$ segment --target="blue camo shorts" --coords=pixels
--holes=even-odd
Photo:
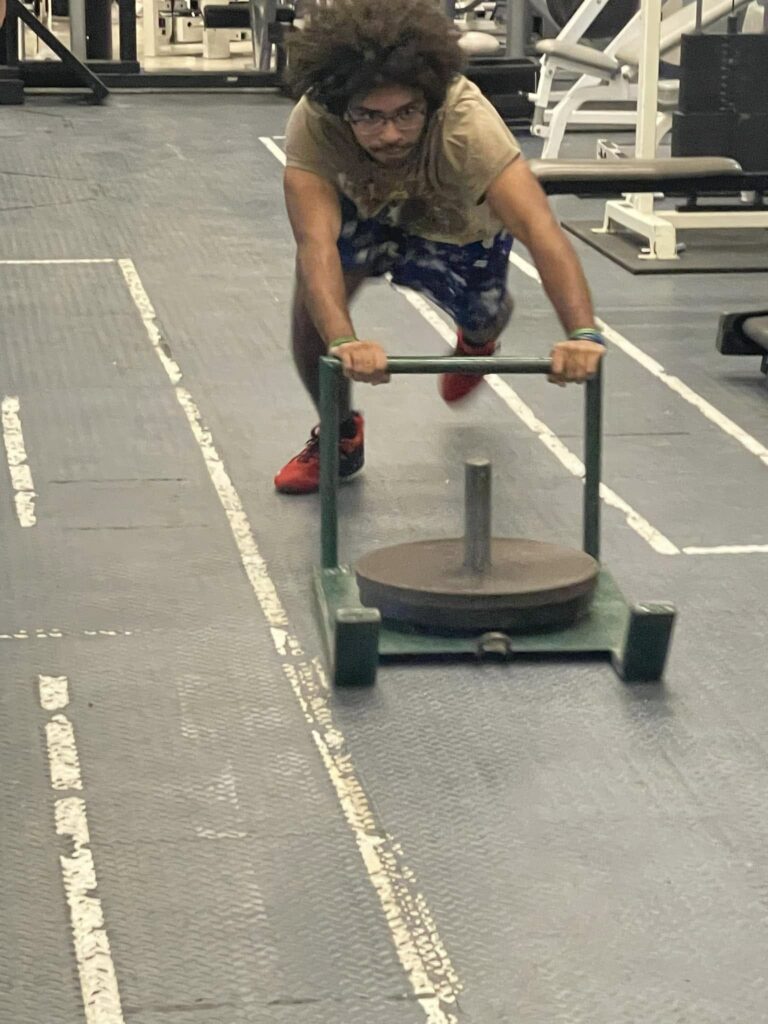
[[[483,241],[460,245],[428,240],[376,219],[360,219],[353,203],[342,195],[342,229],[337,243],[343,269],[347,271],[364,270],[373,278],[390,273],[393,283],[424,294],[453,318],[455,322],[471,339],[480,342],[497,337],[511,316],[512,302],[507,290],[508,257],[512,246],[512,237],[506,232],[499,233],[488,247]]]

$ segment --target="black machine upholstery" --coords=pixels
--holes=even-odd
[[[530,160],[530,167],[548,195],[572,194],[609,197],[624,193],[658,191],[670,196],[715,195],[731,195],[747,192],[768,192],[768,174],[745,173],[736,160],[720,157],[682,157],[648,160],[628,159],[612,160],[584,159]]]
[[[203,20],[205,28],[215,28],[250,29],[251,25],[250,19],[249,2],[234,2],[229,4],[216,4],[206,5],[203,9]]]
[[[768,374],[768,309],[762,309],[735,313],[726,313],[721,316],[718,327],[717,348],[722,354],[734,356],[761,356],[761,371]]]

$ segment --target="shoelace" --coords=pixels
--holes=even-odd
[[[301,453],[296,457],[296,461],[304,463],[310,461],[313,457],[319,446],[319,427],[312,428],[310,437]]]
[[[296,458],[296,461],[304,463],[311,461],[319,447],[319,426],[312,428],[310,437],[304,448]],[[353,439],[341,437],[339,442],[342,443],[346,440],[353,440]]]

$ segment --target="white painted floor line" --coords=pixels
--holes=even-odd
[[[484,377],[487,383],[517,417],[528,427],[572,475],[583,480],[585,469],[583,463],[533,411],[502,377],[494,374]],[[606,484],[601,484],[600,494],[603,501],[623,514],[628,525],[658,553],[669,555],[680,554],[679,548],[652,525]],[[455,332],[422,296],[406,289],[396,288],[420,314],[441,336],[452,348],[455,343]]]
[[[286,164],[286,155],[282,148],[271,138],[267,137],[260,137],[260,140],[269,151],[275,156],[278,161],[284,165]]]
[[[127,637],[133,635],[133,631],[105,629],[92,630],[86,629],[73,632],[65,632],[56,627],[44,628],[35,628],[34,630],[20,629],[12,633],[0,633],[0,640],[60,639],[75,636],[100,637]]]
[[[55,790],[82,790],[79,760],[72,723],[63,714],[56,714],[47,722],[45,727],[52,787]]]
[[[71,259],[64,258],[60,259],[20,259],[0,260],[0,266],[39,266],[62,265],[86,265],[113,264],[117,261],[113,258],[95,258]]]
[[[59,711],[69,704],[68,681],[66,676],[46,676],[40,675],[38,679],[41,705],[44,710],[51,711]]]
[[[80,796],[68,796],[55,800],[55,821],[57,834],[71,843],[71,853],[59,857],[70,920],[86,1024],[125,1024],[115,971],[101,903],[97,895],[97,881],[89,834],[85,801]],[[51,782],[53,790],[82,790],[79,762],[72,726],[64,714],[56,713],[45,724]],[[62,712],[69,702],[67,677],[42,675],[38,678],[41,707],[47,711]]]
[[[604,334],[606,339],[649,372],[685,401],[698,410],[702,415],[752,454],[759,458],[762,463],[768,466],[768,448],[692,389],[679,378],[666,372],[662,365],[602,320],[598,320],[597,325]],[[534,280],[541,284],[540,276],[534,266],[514,252],[509,257],[510,263]]]
[[[683,550],[683,554],[696,556],[705,555],[746,555],[764,553],[768,554],[768,544],[749,544],[745,545],[725,545],[709,547],[686,546]]]
[[[326,678],[318,661],[308,661],[298,638],[292,634],[286,613],[257,545],[243,505],[190,392],[180,384],[182,373],[163,338],[154,310],[132,261],[124,259],[118,263],[145,326],[149,339],[172,383],[227,518],[245,573],[269,626],[276,651],[283,660],[283,670],[304,713],[380,904],[397,954],[415,996],[429,1024],[457,1024],[453,1010],[460,985],[422,895],[417,891],[412,870],[404,862],[397,842],[377,826],[374,811],[357,776],[344,737],[334,721]]]
[[[536,268],[529,262],[511,250],[509,257],[509,263],[517,268],[526,275],[541,285],[541,278]]]
[[[11,481],[14,491],[14,498],[17,515],[20,525],[25,528],[35,526],[36,520],[34,500],[36,496],[30,468],[28,464],[20,418],[20,404],[17,396],[6,396],[2,402],[2,422],[4,443]]]

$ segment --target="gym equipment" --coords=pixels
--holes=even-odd
[[[719,322],[716,345],[718,351],[725,355],[736,356],[751,356],[756,355],[761,357],[761,371],[768,375],[768,308],[754,311],[722,314]]]
[[[333,682],[337,685],[364,685],[374,683],[379,660],[496,654],[504,656],[607,655],[624,681],[658,680],[664,670],[676,609],[667,602],[629,606],[607,570],[599,564],[602,387],[600,374],[585,384],[585,458],[583,552],[531,540],[490,538],[490,465],[481,459],[466,466],[466,532],[464,540],[423,541],[374,552],[360,559],[355,569],[338,563],[338,439],[341,363],[333,357],[322,357],[320,367],[321,407],[320,447],[321,565],[314,571],[313,586]],[[551,364],[544,358],[453,357],[445,358],[390,358],[387,367],[390,374],[476,373],[547,374]]]
[[[469,58],[465,74],[486,96],[506,123],[513,128],[528,128],[533,108],[528,96],[536,87],[537,62],[526,55],[528,30],[528,0],[517,0],[513,3],[472,0],[459,4],[452,0],[441,0],[445,15],[454,20],[461,33],[459,44]],[[531,0],[536,4],[543,0]]]
[[[168,55],[174,52],[174,47],[190,47],[195,44],[202,49],[203,35],[203,22],[200,4],[195,0],[191,0],[177,3],[176,0],[144,0],[144,29],[143,55],[147,58],[154,58]],[[193,50],[187,49],[179,52],[189,54]]]
[[[673,80],[659,82],[658,61],[677,52],[684,35],[694,30],[699,6],[701,26],[706,26],[746,6],[749,0],[703,0],[702,5],[690,4],[680,7],[675,3],[647,0],[603,51],[574,41],[581,35],[584,21],[599,8],[599,0],[585,0],[581,14],[554,39],[540,41],[535,48],[542,55],[540,84],[534,98],[535,108],[531,132],[545,141],[541,156],[546,159],[557,157],[566,131],[573,124],[619,123],[638,126],[644,111],[653,103],[651,130],[652,148],[645,145],[634,155],[645,158],[654,158],[658,144],[671,127],[671,116],[678,103],[678,83]],[[549,107],[554,80],[559,71],[574,72],[580,76],[553,108]],[[603,114],[581,110],[588,103],[612,108],[631,105],[636,109],[609,109]],[[646,25],[651,37],[651,50],[646,49]]]
[[[599,0],[590,11],[595,13],[581,34],[584,39],[610,39],[620,32],[637,11],[638,0]],[[547,0],[547,8],[555,24],[562,29],[568,24],[580,8],[579,4],[574,5],[573,0]]]
[[[242,40],[250,35],[251,25],[250,5],[246,2],[233,2],[225,4],[205,3],[202,8],[203,24],[202,29],[203,57],[207,59],[228,59],[231,54],[230,44],[234,40]]]
[[[23,98],[23,87],[29,84],[27,70],[30,66],[46,64],[56,74],[64,73],[67,78],[64,87],[72,86],[89,91],[92,102],[99,105],[109,94],[109,90],[102,79],[98,76],[55,36],[53,32],[19,0],[8,0],[4,31],[6,51],[4,55],[8,68],[17,77],[5,80],[14,84],[16,98],[9,102],[19,102],[18,83],[22,83],[21,101]],[[21,61],[19,46],[19,22],[31,30],[57,57],[59,61]],[[0,95],[4,92],[4,81],[0,79]],[[84,15],[84,6],[81,11]]]
[[[610,200],[606,203],[602,228],[592,229],[596,233],[608,234],[624,231],[646,240],[648,245],[638,252],[638,259],[677,261],[680,257],[676,230],[745,228],[761,230],[768,227],[768,212],[763,208],[761,198],[743,209],[703,210],[695,206],[672,212],[656,209],[654,192],[626,194],[621,200]],[[676,23],[674,32],[661,19],[661,0],[643,0],[641,9],[643,32],[639,69],[638,122],[634,155],[639,159],[652,159],[656,157],[657,143],[659,56],[673,37],[679,42],[681,22]],[[739,6],[739,0],[696,0],[695,23],[697,27],[706,24],[719,10],[721,16],[731,13]],[[668,20],[690,13],[690,8],[684,8]]]
[[[535,94],[531,96],[534,106],[531,133],[546,140],[542,156],[547,159],[558,155],[565,129],[573,125],[584,125],[595,128],[605,125],[634,126],[637,112],[629,107],[635,97],[636,89],[632,83],[615,80],[615,52],[626,42],[635,38],[638,31],[637,4],[629,18],[625,19],[604,48],[583,45],[582,40],[591,38],[593,25],[609,12],[615,0],[583,0],[553,39],[542,40],[535,46],[540,58],[540,75]],[[583,111],[582,106],[593,99],[606,102],[604,107]],[[568,90],[555,90],[556,79],[568,76]],[[608,74],[609,88],[600,78]],[[571,78],[575,73],[577,80],[574,84]],[[554,127],[550,126],[554,116]]]
[[[747,190],[768,191],[768,173],[762,174],[745,173],[735,159],[720,157],[674,157],[642,160],[630,158],[614,161],[587,159],[531,160],[528,165],[548,195],[613,196],[617,194],[649,191],[662,192],[668,196],[685,196],[691,203],[700,195],[732,195]]]
[[[520,59],[525,57],[530,17],[530,5],[528,0],[514,0],[510,4],[504,0],[467,0],[461,4],[452,0],[441,0],[445,15],[454,20],[462,35],[460,45],[471,56],[501,55],[508,59]]]
[[[209,59],[227,59],[230,55],[230,43],[251,39],[254,63],[258,70],[269,72],[276,60],[276,73],[281,73],[285,62],[284,36],[293,24],[295,10],[292,4],[278,4],[276,0],[233,0],[226,2],[206,0],[146,0],[144,18],[146,38],[144,52],[149,57],[164,56],[174,52],[174,46],[181,53],[188,54],[190,44],[196,44],[203,57]]]
[[[768,0],[752,0],[747,9],[742,26],[742,33],[746,34],[757,33],[764,33],[768,34]]]
[[[676,157],[659,159],[583,160],[532,160],[529,165],[547,194],[610,197],[622,194],[662,193],[667,197],[683,197],[686,201],[674,211],[663,211],[658,217],[659,230],[675,231],[675,226],[685,228],[700,215],[708,225],[718,216],[726,227],[738,226],[740,217],[747,216],[743,196],[750,195],[759,217],[761,197],[768,189],[768,173],[744,172],[736,160],[720,157]],[[671,264],[647,258],[647,254],[639,252],[631,236],[604,232],[592,221],[565,220],[562,226],[633,273],[648,273],[690,270],[698,272],[743,272],[768,271],[768,248],[756,235],[751,243],[741,241],[725,259],[721,248],[738,240],[714,234],[707,245],[692,246],[685,256]],[[717,206],[707,205],[713,199],[721,200]]]
[[[467,78],[475,84],[492,104],[507,125],[515,128],[528,127],[530,123],[532,107],[529,96],[536,83],[537,66],[534,60],[525,58],[487,57],[477,56],[472,58],[464,72]]]
[[[678,109],[672,117],[672,156],[720,155],[733,157],[748,171],[768,171],[768,34],[719,33],[690,35],[683,38],[680,74],[680,95]]]
[[[599,574],[598,562],[586,553],[539,541],[491,538],[491,466],[487,460],[477,459],[465,463],[465,538],[418,541],[377,550],[359,559],[355,567],[361,601],[365,606],[378,608],[384,618],[440,630],[515,631],[573,624],[589,609]]]

